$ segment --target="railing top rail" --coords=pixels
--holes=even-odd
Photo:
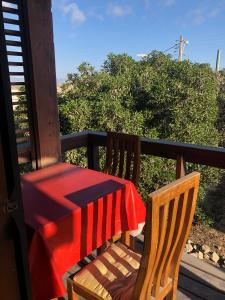
[[[157,139],[153,139],[141,137],[141,152],[142,154],[158,156],[163,158],[172,159],[176,160],[178,156],[183,156],[184,160],[187,162],[199,164],[225,169],[225,148],[213,147],[169,141]],[[86,131],[82,132],[73,134],[65,135],[61,137],[62,151],[63,152],[79,148],[88,146],[90,144],[97,146],[105,146],[107,133],[103,132]],[[18,151],[19,155],[22,154],[24,155],[27,151],[30,151],[28,144],[24,144],[19,147]]]

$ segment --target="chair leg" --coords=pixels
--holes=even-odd
[[[112,243],[114,243],[121,239],[121,234],[116,234],[118,235],[114,235],[110,241]]]
[[[165,299],[168,300],[176,300],[177,288],[177,284],[174,284],[173,288],[172,289],[168,295],[167,295]]]
[[[67,280],[67,286],[68,300],[80,300],[80,296],[73,290],[73,286],[72,281],[69,277]]]
[[[174,296],[174,292],[172,291],[166,296],[165,300],[176,300],[176,297]]]
[[[102,246],[98,248],[97,249],[97,255],[100,255],[105,252],[108,247],[109,247],[110,243],[107,241],[105,242],[104,242]]]
[[[121,238],[121,242],[131,249],[135,251],[135,237],[131,236],[129,232],[123,232]]]

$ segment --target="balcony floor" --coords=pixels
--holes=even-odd
[[[177,300],[198,300],[202,299],[213,300],[225,300],[225,269],[220,269],[204,261],[198,259],[185,253],[184,252],[180,269],[179,282],[179,286],[177,294]],[[80,269],[81,267],[90,262],[89,258],[85,258],[85,259],[65,274],[65,279],[72,274]],[[142,244],[138,243],[141,248]],[[67,297],[63,298],[67,300]],[[96,254],[93,253],[91,256]]]
[[[179,290],[177,296],[177,300],[196,299],[225,300],[225,269],[221,269],[210,264],[185,253],[184,252],[180,269],[179,282]]]

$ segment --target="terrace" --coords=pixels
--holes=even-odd
[[[1,223],[5,226],[10,226],[15,230],[9,231],[4,229],[8,236],[4,241],[6,246],[2,257],[6,258],[3,267],[4,280],[0,279],[5,284],[1,284],[2,298],[7,299],[30,299],[30,283],[28,277],[28,268],[25,230],[21,197],[20,182],[18,174],[18,164],[32,163],[34,169],[40,169],[60,161],[61,157],[65,152],[83,147],[87,149],[88,168],[94,170],[100,170],[99,163],[99,147],[106,147],[107,133],[86,131],[63,136],[59,134],[58,116],[56,98],[56,88],[51,9],[51,1],[27,1],[11,0],[6,2],[14,7],[4,7],[0,1],[1,70],[0,75],[1,91],[3,91],[3,100],[0,108],[1,128],[0,161],[0,172],[3,179],[3,184],[0,191],[2,206],[6,204],[2,200],[8,198],[7,208],[1,216]],[[178,299],[225,299],[225,275],[224,271],[184,253],[181,265],[179,279]],[[156,156],[167,159],[173,159],[176,163],[176,179],[185,176],[185,163],[193,163],[221,169],[225,169],[225,148],[204,147],[196,145],[144,138],[141,138],[141,154]],[[17,122],[25,122],[28,134],[21,137],[21,132],[15,131],[12,120],[17,120],[14,106],[21,105],[16,96],[25,96],[26,111],[23,106],[21,109],[26,118]],[[21,31],[3,28],[5,23],[15,25],[20,24]],[[137,239],[136,245],[142,250],[143,236],[139,235]],[[6,45],[20,46],[22,50],[10,51]],[[11,90],[12,86],[24,86],[24,92]],[[22,75],[22,80],[18,82],[11,80],[12,76],[17,77]],[[21,71],[10,70],[10,66],[24,68]],[[13,14],[18,15],[18,19],[10,19],[9,15],[3,14]],[[12,36],[20,36],[20,41],[13,41]],[[7,239],[14,242],[14,246],[6,243]],[[87,263],[86,257],[79,265],[83,265]],[[77,264],[66,276],[78,268]],[[6,56],[11,56],[12,60],[8,61]],[[18,63],[18,56],[24,58]],[[16,259],[14,253],[16,247],[17,255]],[[17,271],[12,273],[13,267]],[[25,278],[19,281],[18,278]]]
[[[225,275],[223,269],[220,269],[185,253],[184,254],[182,260],[179,279],[179,286],[177,299],[223,299],[225,296]],[[225,167],[225,151],[223,148],[207,147],[197,145],[173,142],[162,140],[151,139],[145,138],[141,138],[141,154],[157,156],[162,158],[175,160],[176,164],[176,178],[182,177],[185,173],[185,163],[191,163],[224,169]],[[107,133],[99,132],[86,131],[84,132],[67,135],[61,137],[61,144],[62,154],[68,151],[85,147],[87,151],[88,168],[95,170],[99,170],[99,147],[106,147],[106,141]],[[31,150],[28,143],[18,147],[19,163],[26,163],[31,161]],[[143,245],[143,237],[141,234],[137,240],[137,247],[142,249]],[[80,269],[77,265],[65,274],[65,278],[73,272]],[[81,265],[87,264],[88,259],[84,259],[81,263]]]

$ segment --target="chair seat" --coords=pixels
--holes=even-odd
[[[85,291],[89,293],[92,297],[91,299],[100,299],[127,300],[132,299],[132,294],[136,280],[140,263],[141,255],[134,252],[121,243],[113,244],[103,253],[99,256],[92,262],[85,267],[73,277],[74,285],[80,289]]]

